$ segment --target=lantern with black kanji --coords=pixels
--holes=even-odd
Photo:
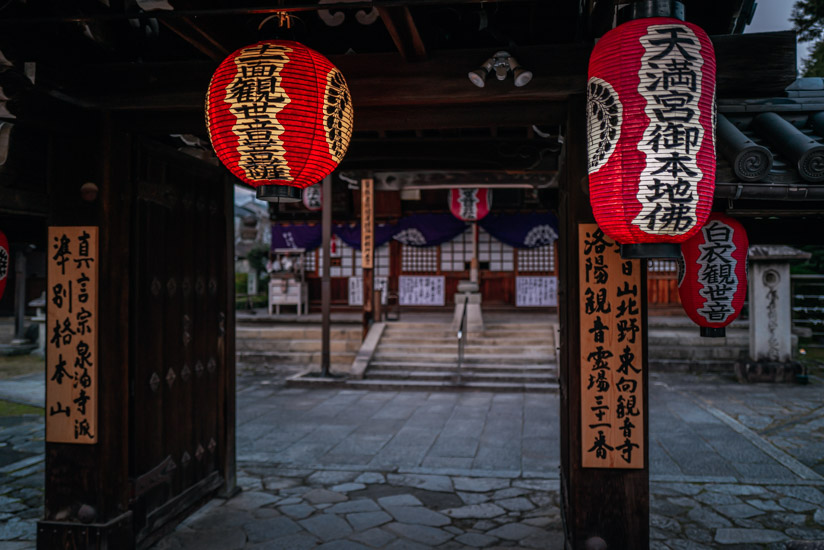
[[[4,233],[0,230],[0,299],[3,296],[8,277],[10,265],[10,251],[8,241]]]
[[[303,189],[302,198],[303,205],[310,211],[318,211],[322,209],[322,184],[316,184]]]
[[[738,221],[723,214],[713,213],[705,225],[692,237],[681,245],[681,256],[679,263],[678,285],[681,302],[687,314],[700,328],[701,337],[725,337],[725,327],[739,316],[747,291],[747,264],[749,243],[745,230]]]
[[[315,184],[334,170],[342,159],[349,145],[353,122],[352,100],[343,75],[330,61],[315,51],[295,42],[269,40],[239,49],[222,62],[212,77],[206,100],[207,125],[212,144],[219,159],[236,177],[256,188],[258,198],[271,201],[301,201],[301,189]]]
[[[450,210],[455,217],[464,221],[478,221],[484,218],[489,212],[491,208],[492,194],[492,190],[485,188],[455,188],[450,190],[449,199],[449,204]]]
[[[594,217],[604,232],[622,245],[624,257],[678,257],[678,245],[697,232],[709,216],[714,189],[715,167],[715,58],[712,44],[703,29],[674,17],[644,17],[655,10],[644,12],[644,3],[633,5],[635,19],[622,24],[604,35],[596,44],[589,61],[587,112],[589,191]]]

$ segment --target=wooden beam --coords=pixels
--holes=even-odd
[[[238,6],[230,1],[225,3],[231,7],[199,8],[167,10],[155,10],[148,12],[141,10],[116,11],[102,9],[96,12],[84,9],[83,13],[65,14],[57,10],[44,14],[42,9],[25,9],[17,10],[18,15],[0,19],[0,27],[15,25],[37,25],[45,23],[107,21],[131,19],[170,19],[186,17],[218,17],[248,15],[265,15],[283,12],[308,12],[322,10],[352,10],[378,8],[391,8],[409,5],[420,6],[444,6],[468,4],[511,3],[523,3],[525,0],[372,0],[350,1],[345,0],[328,2],[295,0],[266,6]]]
[[[378,12],[385,26],[402,57],[408,62],[422,61],[427,58],[427,53],[408,6],[398,7],[378,7]]]
[[[191,45],[197,50],[213,60],[220,62],[228,56],[229,51],[225,48],[214,38],[188,17],[183,17],[178,19],[160,19],[160,23],[183,39]]]
[[[326,378],[330,373],[330,358],[331,342],[330,338],[331,316],[331,280],[330,275],[331,255],[332,205],[332,177],[328,176],[323,179],[321,196],[322,204],[322,248],[321,311],[322,328],[321,339],[322,348],[321,355],[321,375]]]
[[[591,45],[586,43],[522,47],[513,52],[521,63],[536,75],[525,87],[517,88],[510,81],[489,80],[483,89],[470,84],[466,74],[490,55],[490,49],[455,50],[432,53],[427,60],[408,65],[398,53],[365,54],[330,56],[331,60],[345,75],[350,88],[357,120],[361,109],[369,107],[398,108],[428,106],[442,107],[487,104],[565,101],[570,95],[584,92]],[[112,110],[202,110],[205,93],[215,65],[211,63],[140,65],[129,64],[76,67],[71,72],[40,66],[38,81],[49,82],[53,94],[82,106]],[[762,97],[783,95],[784,88],[795,80],[795,33],[791,31],[712,37],[717,57],[717,97]]]

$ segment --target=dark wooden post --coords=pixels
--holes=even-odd
[[[98,135],[84,135],[80,129],[73,135],[60,138],[59,146],[53,146],[49,182],[49,195],[51,199],[50,225],[99,226],[98,350],[98,406],[97,443],[92,445],[46,443],[45,516],[38,524],[37,545],[38,550],[110,548],[133,549],[132,514],[129,508],[129,434],[128,409],[130,348],[130,216],[131,208],[130,145],[129,136],[115,132],[109,116],[104,116],[99,126],[89,125]],[[80,186],[88,180],[100,186],[97,198],[90,201],[81,200]],[[47,379],[50,374],[51,358],[47,358]]]
[[[559,211],[560,216],[559,315],[561,344],[559,362],[561,390],[561,477],[562,507],[568,549],[606,548],[611,550],[649,548],[649,493],[647,359],[646,268],[642,268],[640,295],[642,352],[643,386],[642,402],[644,461],[644,469],[582,468],[581,394],[579,260],[578,223],[594,221],[586,190],[586,121],[584,96],[573,96],[568,103],[566,146],[566,174],[561,184]]]
[[[330,369],[330,335],[331,321],[330,317],[331,303],[330,253],[332,214],[332,181],[331,176],[327,176],[322,183],[322,278],[321,282],[322,300],[322,336],[321,375],[325,377],[329,375]]]
[[[361,250],[363,289],[363,316],[362,320],[363,332],[363,338],[365,339],[374,317],[373,312],[374,284],[374,181],[370,178],[363,178],[361,182]]]
[[[218,431],[225,439],[221,442],[225,450],[223,465],[224,485],[220,493],[226,499],[241,491],[237,484],[236,459],[236,315],[235,293],[231,278],[224,287],[226,306],[226,316],[222,329],[223,349],[225,369],[221,369],[221,387],[225,404],[223,408],[224,414],[220,416],[222,423],[222,429]],[[234,185],[227,177],[224,186],[224,214],[226,216],[225,231],[226,261],[226,273],[230,275],[234,273],[235,266],[234,243],[234,226],[231,221],[234,213]]]

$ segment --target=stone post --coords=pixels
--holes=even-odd
[[[749,361],[745,366],[745,370],[737,372],[740,378],[750,381],[790,381],[796,373],[796,365],[792,364],[793,356],[793,345],[791,307],[790,261],[808,259],[810,254],[787,246],[765,245],[750,246],[749,261],[748,293],[749,297]]]

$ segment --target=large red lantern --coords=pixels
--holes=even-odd
[[[492,194],[492,190],[485,188],[455,188],[450,190],[449,199],[450,211],[455,217],[464,221],[478,221],[484,218],[489,212],[491,208]]]
[[[747,293],[747,278],[748,238],[742,225],[734,219],[722,214],[714,213],[700,230],[681,246],[681,258],[679,262],[679,297],[688,316],[701,327],[701,336],[725,337],[725,327],[739,315]]]
[[[705,32],[695,25],[671,17],[650,17],[626,22],[609,32],[597,42],[589,62],[587,111],[589,191],[592,208],[599,227],[609,236],[623,245],[622,254],[628,257],[678,256],[677,244],[686,241],[703,226],[710,212],[714,188],[715,166],[715,59],[713,47]],[[636,246],[643,243],[662,243],[656,246]]]
[[[238,178],[256,188],[258,198],[273,201],[300,201],[302,189],[318,182],[333,171],[342,159],[349,145],[353,122],[352,101],[343,75],[330,61],[312,49],[292,41],[264,41],[237,50],[221,63],[212,77],[206,100],[207,126],[214,149],[221,162]]]
[[[7,238],[4,233],[0,230],[0,299],[3,296],[8,277],[10,266],[10,251]]]

